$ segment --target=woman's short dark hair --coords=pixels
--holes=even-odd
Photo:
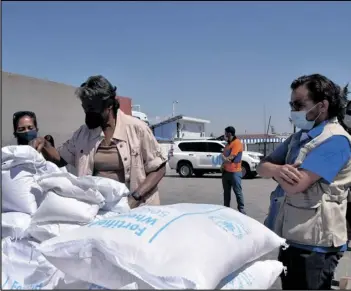
[[[97,98],[105,101],[105,108],[106,108],[112,105],[116,114],[119,107],[119,103],[116,99],[116,92],[117,88],[110,83],[106,78],[100,75],[92,76],[88,78],[86,82],[82,83],[79,88],[75,91],[77,97],[82,101],[86,99],[93,99]]]
[[[341,125],[345,128],[343,121],[345,114],[345,110],[347,102],[348,89],[348,85],[342,88],[326,77],[322,75],[318,74],[314,74],[310,75],[304,75],[293,81],[290,87],[294,90],[301,86],[305,86],[308,90],[310,99],[315,103],[321,102],[326,99],[329,103],[328,113],[329,118],[337,117]]]
[[[37,120],[35,113],[31,111],[19,111],[13,114],[13,125],[14,135],[17,130],[20,119],[26,116],[30,117],[33,121],[34,126],[38,129]]]

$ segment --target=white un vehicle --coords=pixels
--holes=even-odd
[[[222,163],[221,155],[225,146],[225,142],[214,140],[191,140],[186,141],[177,141],[172,144],[168,154],[169,161],[168,162],[171,169],[176,170],[181,177],[189,177],[193,175],[201,177],[200,176],[211,173],[219,173]],[[263,156],[261,153],[247,151],[243,151],[242,160],[242,178],[254,178],[257,174],[256,168]]]

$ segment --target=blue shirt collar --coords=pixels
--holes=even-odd
[[[307,137],[311,139],[315,138],[320,135],[323,131],[325,126],[328,122],[327,120],[325,121],[324,121],[315,127],[308,131],[301,131],[301,140],[305,140]]]

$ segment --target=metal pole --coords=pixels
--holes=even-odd
[[[269,118],[268,125],[266,129],[266,134],[264,144],[264,156],[266,156],[267,152],[267,140],[269,132],[270,125],[271,121],[271,115]]]
[[[172,106],[172,117],[176,116],[175,115],[175,104],[176,104],[180,103],[177,101],[173,101]]]
[[[264,127],[264,134],[266,130],[266,124],[267,120],[266,119],[266,105],[264,102],[264,106],[263,110],[264,116],[263,115],[264,121],[263,125]]]

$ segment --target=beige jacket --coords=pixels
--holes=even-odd
[[[286,195],[281,198],[282,202],[277,217],[274,229],[276,233],[280,235],[289,241],[308,245],[330,247],[339,247],[347,242],[346,214],[349,189],[351,186],[351,159],[349,161],[336,177],[332,184],[327,184],[321,179],[308,188],[306,191],[292,195]],[[325,125],[323,132],[304,146],[301,150],[296,161],[301,163],[308,154],[312,150],[333,135],[340,135],[344,136],[351,142],[351,137],[334,118]]]
[[[117,113],[116,127],[112,138],[117,141],[117,145],[124,167],[126,185],[132,191],[136,190],[140,184],[144,181],[148,173],[154,171],[168,160],[162,155],[161,148],[147,124],[136,118],[125,114],[119,109]],[[65,142],[58,150],[62,158],[69,164],[76,168],[78,176],[92,175],[94,166],[94,157],[98,147],[104,138],[104,134],[101,128],[90,130],[86,125],[82,125],[73,135],[72,138]],[[160,204],[158,190],[156,188],[147,200],[145,204]]]

